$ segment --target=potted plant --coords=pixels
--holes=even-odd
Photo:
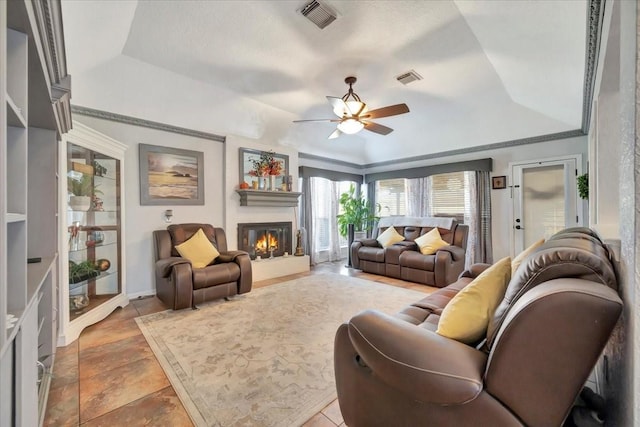
[[[339,228],[339,234],[344,237],[347,237],[349,224],[354,224],[354,231],[363,234],[372,229],[374,223],[380,218],[375,215],[371,205],[362,195],[355,196],[355,186],[351,185],[348,192],[343,193],[340,197],[339,202],[342,208],[343,213],[337,216]],[[376,212],[380,211],[379,203],[376,207]]]
[[[69,283],[73,284],[98,276],[100,273],[100,268],[93,262],[89,260],[86,260],[79,263],[76,263],[72,261],[69,261]]]
[[[92,175],[83,174],[79,177],[75,176],[68,176],[68,191],[72,194],[69,200],[69,204],[72,210],[77,211],[88,211],[91,206],[92,199],[95,194],[101,194],[103,193],[93,185]]]
[[[589,193],[589,186],[588,173],[585,173],[577,178],[577,185],[578,189],[579,197],[583,199],[588,199]]]

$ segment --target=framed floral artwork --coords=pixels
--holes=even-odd
[[[255,180],[257,184],[259,178],[266,178],[270,176],[286,177],[289,173],[289,159],[288,155],[280,154],[270,151],[263,151],[245,148],[239,148],[239,157],[240,183],[245,182],[251,187]]]

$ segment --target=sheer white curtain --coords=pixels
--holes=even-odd
[[[340,250],[340,240],[336,218],[339,212],[339,183],[322,178],[312,176],[309,180],[309,192],[311,204],[310,208],[311,216],[311,224],[312,230],[310,235],[314,237],[310,242],[311,257],[314,264],[319,262],[330,261],[336,261],[342,258]]]
[[[430,185],[431,181],[429,176],[424,178],[406,179],[407,204],[406,215],[418,217],[425,216],[430,216],[429,199],[427,196],[430,192]]]
[[[465,181],[465,200],[464,223],[468,225],[469,229],[465,262],[467,267],[475,263],[493,263],[492,251],[491,230],[491,206],[490,202],[489,173],[484,171],[468,171],[464,173]]]
[[[466,267],[468,267],[476,262],[477,244],[477,232],[479,228],[479,222],[476,214],[477,196],[477,186],[475,174],[474,172],[465,172],[465,184],[466,188],[465,195],[465,200],[464,223],[469,226],[465,263]]]

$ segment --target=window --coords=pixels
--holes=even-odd
[[[460,222],[464,222],[465,218],[469,216],[470,204],[470,194],[467,175],[469,174],[465,172],[455,172],[451,173],[441,174],[430,176],[431,181],[429,196],[429,203],[431,216],[444,216],[457,218]]]
[[[340,212],[338,202],[339,197],[343,192],[348,192],[350,185],[355,185],[355,183],[347,181],[337,182],[330,181],[326,179],[317,177],[312,177],[313,187],[313,212],[315,248],[319,251],[326,251],[330,249],[332,240],[337,237],[340,247],[347,247],[347,239],[337,235],[336,215]],[[335,236],[331,235],[335,232]]]
[[[376,181],[376,195],[375,200],[381,207],[379,216],[384,217],[398,215],[405,215],[409,213],[420,216],[415,212],[422,212],[428,216],[441,216],[454,217],[461,222],[466,222],[465,218],[469,218],[471,202],[470,185],[469,178],[473,172],[455,172],[443,174],[433,175],[425,178],[407,179],[401,178]]]
[[[397,179],[381,180],[376,182],[376,190],[375,199],[376,203],[380,205],[379,217],[384,217],[398,215],[405,215],[406,213],[407,200],[406,179],[402,178]]]

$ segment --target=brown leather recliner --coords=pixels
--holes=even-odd
[[[171,225],[165,230],[154,230],[156,292],[157,296],[168,306],[176,310],[195,306],[203,302],[250,292],[252,285],[252,273],[250,257],[245,251],[228,251],[225,233],[223,229],[207,224],[190,223]],[[192,268],[191,263],[176,251],[175,246],[184,242],[193,236],[200,228],[221,254],[209,265],[203,268]]]
[[[360,313],[339,328],[336,335],[334,357],[336,382],[340,408],[346,425],[350,427],[400,426],[561,426],[598,359],[622,311],[623,304],[617,293],[617,282],[609,251],[589,229],[569,229],[555,235],[524,260],[511,279],[504,298],[491,319],[485,341],[472,346],[435,334],[441,312],[451,298],[488,266],[476,265],[462,274],[458,281],[409,306],[393,317],[371,309]]]

